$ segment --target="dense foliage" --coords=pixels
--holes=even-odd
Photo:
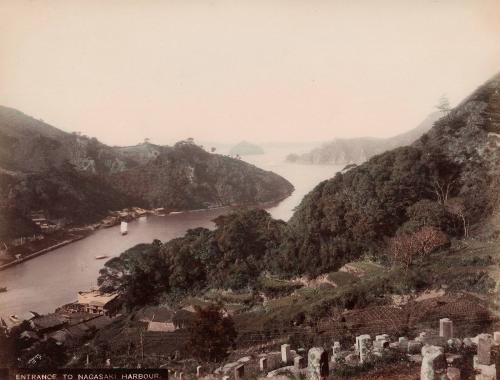
[[[207,362],[219,362],[228,356],[228,350],[234,346],[237,335],[232,318],[226,314],[221,305],[212,304],[204,308],[195,306],[195,316],[193,321],[189,327],[189,336],[187,344],[188,352],[195,358]]]
[[[367,162],[321,183],[303,199],[289,223],[274,220],[263,210],[243,211],[217,218],[215,231],[200,228],[191,230],[183,237],[166,243],[155,250],[154,266],[141,268],[145,272],[129,270],[133,282],[148,284],[145,273],[149,270],[162,273],[162,283],[144,292],[156,295],[156,301],[167,295],[171,299],[189,294],[197,294],[207,288],[256,289],[265,291],[265,281],[261,281],[266,272],[288,276],[307,274],[312,276],[337,270],[341,265],[364,256],[387,261],[387,253],[410,249],[413,254],[409,259],[398,254],[391,256],[408,267],[416,258],[424,258],[435,250],[446,245],[450,236],[464,237],[474,224],[482,220],[490,211],[495,200],[494,173],[498,160],[492,159],[494,153],[482,149],[488,142],[491,120],[483,113],[491,102],[499,102],[494,96],[497,81],[482,88],[465,103],[437,123],[433,129],[412,146],[399,148],[374,157]],[[100,280],[102,284],[112,283],[108,272],[112,265],[127,266],[128,252],[123,257],[107,263]],[[137,298],[132,291],[127,297]]]
[[[207,288],[230,288],[236,290],[250,287],[255,288],[259,286],[259,277],[262,272],[269,269],[277,270],[280,265],[276,255],[286,227],[285,222],[273,220],[265,210],[253,209],[219,217],[215,221],[217,228],[213,231],[202,228],[189,230],[184,237],[175,239],[163,244],[156,240],[152,245],[142,244],[126,251],[119,257],[109,260],[101,271],[98,283],[103,291],[121,290],[125,303],[129,308],[159,301],[165,297],[172,299],[191,294],[196,294]]]
[[[280,176],[260,169],[243,161],[208,153],[190,139],[177,143],[174,147],[158,146],[148,142],[130,147],[110,147],[79,133],[67,133],[12,109],[0,106],[0,212],[3,216],[0,240],[8,240],[18,237],[30,235],[37,231],[33,224],[23,222],[34,211],[42,211],[49,220],[63,224],[80,224],[95,222],[112,210],[135,206],[146,207],[163,207],[169,210],[182,210],[231,205],[251,205],[283,199],[293,191],[293,186]]]
[[[0,207],[3,211],[3,216],[6,220],[0,236],[1,240],[14,236],[25,236],[37,231],[37,227],[30,221],[30,212],[34,211],[43,210],[46,217],[50,220],[66,223],[78,222],[83,223],[92,222],[107,215],[107,211],[121,209],[131,204],[140,204],[140,200],[131,197],[116,189],[108,187],[102,176],[76,170],[71,164],[67,163],[46,172],[15,175],[5,174],[0,174]],[[11,224],[19,225],[24,219],[26,228],[15,230],[7,226]]]
[[[286,273],[308,273],[313,275],[336,269],[345,262],[364,256],[376,257],[381,255],[387,239],[402,229],[412,230],[427,225],[436,227],[450,235],[462,236],[468,234],[469,226],[483,220],[490,212],[497,197],[495,189],[498,151],[487,147],[491,146],[489,132],[500,129],[494,118],[489,117],[488,110],[499,104],[498,93],[499,79],[489,82],[448,115],[437,122],[432,130],[411,146],[396,149],[374,157],[367,162],[320,184],[304,198],[289,224],[289,234],[281,249]]]
[[[334,270],[346,262],[364,255],[378,255],[387,237],[393,236],[400,227],[414,218],[416,203],[438,201],[435,197],[435,183],[450,182],[449,173],[456,171],[457,165],[436,149],[423,150],[412,146],[397,149],[375,157],[368,162],[345,173],[338,173],[333,179],[323,182],[304,198],[290,222],[290,228],[288,238],[283,247],[284,262],[290,264],[284,268],[288,272],[318,274],[327,271]],[[460,190],[459,177],[455,176],[450,195],[456,195]]]
[[[293,186],[287,181],[274,173],[265,171],[242,161],[219,155],[208,153],[200,147],[188,141],[181,141],[171,148],[165,147],[157,157],[146,164],[132,169],[115,173],[110,178],[110,182],[114,187],[122,189],[128,194],[137,196],[144,200],[148,207],[163,207],[169,210],[180,210],[195,209],[228,205],[253,205],[283,199],[292,192]]]

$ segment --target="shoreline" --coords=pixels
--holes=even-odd
[[[15,260],[5,264],[0,265],[0,271],[24,262],[36,257],[72,243],[83,239],[89,236],[90,234],[82,235],[71,239],[65,240],[61,242],[27,255],[24,257]]]
[[[95,232],[102,228],[110,228],[119,224],[119,222],[109,225],[105,225],[102,219],[100,222],[72,229],[75,231],[83,232],[83,234],[57,243],[32,253],[25,255],[25,256],[7,263],[0,265],[0,271],[4,270],[29,260],[45,254],[62,247],[91,236]],[[183,214],[184,213],[210,211],[224,209],[233,209],[246,207],[267,208],[275,206],[287,198],[293,193],[295,189],[289,194],[279,199],[254,205],[230,205],[211,207],[202,209],[198,209],[177,211],[171,211],[161,214],[152,209],[153,210],[145,210],[145,213],[136,216],[128,215],[127,220],[128,222],[139,219],[140,217],[150,215],[162,217],[163,216]],[[64,232],[72,232],[68,230]]]

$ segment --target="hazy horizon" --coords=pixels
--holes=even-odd
[[[134,145],[149,137],[153,143],[168,144],[187,137],[226,144],[244,140],[255,142],[321,143],[337,138],[394,136],[416,127],[434,108],[442,94],[446,94],[453,106],[500,70],[500,2],[492,0],[412,1],[408,0],[312,1],[166,1],[48,1],[5,0],[0,5],[0,104],[14,108],[66,131],[78,131],[110,145]]]

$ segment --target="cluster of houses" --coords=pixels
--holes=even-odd
[[[44,315],[40,315],[34,312],[29,312],[18,315],[12,315],[10,318],[12,323],[17,324],[28,322],[29,328],[20,335],[24,347],[29,347],[25,350],[36,352],[37,344],[48,339],[53,339],[57,344],[69,347],[75,347],[83,341],[93,335],[97,330],[101,329],[111,323],[114,320],[109,311],[112,307],[115,300],[118,294],[108,294],[102,293],[97,290],[92,290],[85,292],[79,292],[77,301],[59,308],[55,313]]]
[[[43,233],[48,233],[56,231],[61,228],[56,224],[47,219],[43,211],[33,211],[30,215],[31,220],[39,227]]]
[[[94,315],[102,315],[109,316],[112,305],[116,300],[118,293],[104,293],[98,290],[91,290],[89,291],[82,291],[78,292],[78,297],[77,301],[74,305],[82,311],[82,312]]]
[[[130,221],[138,218],[145,217],[150,211],[137,207],[132,207],[123,210],[115,211],[110,211],[108,216],[101,221],[100,225],[105,228],[111,227],[116,225],[123,221]]]

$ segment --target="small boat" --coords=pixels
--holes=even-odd
[[[98,255],[100,256],[95,256],[95,259],[98,260],[104,259],[110,257],[106,255]]]
[[[9,318],[12,322],[16,323],[20,322],[20,320],[18,316],[16,315],[10,315]]]
[[[120,230],[122,235],[126,235],[128,231],[128,223],[122,221],[120,226]]]
[[[7,287],[0,287],[0,293],[7,292]]]

